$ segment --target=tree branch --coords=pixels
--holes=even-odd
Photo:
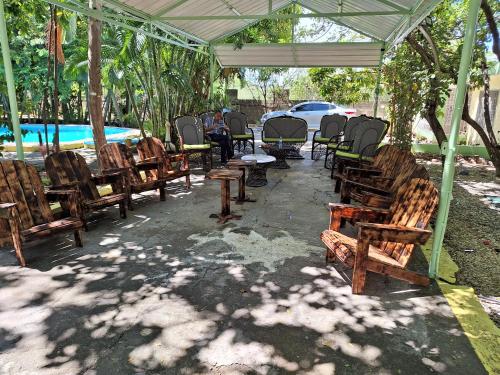
[[[481,8],[485,14],[486,20],[488,24],[493,41],[493,51],[496,55],[498,60],[500,61],[500,38],[498,28],[495,19],[494,13],[489,4],[487,0],[482,0],[481,4]]]

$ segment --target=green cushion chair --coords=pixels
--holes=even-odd
[[[346,143],[341,142],[332,151],[332,156],[331,177],[333,180],[335,165],[339,159],[355,159],[367,161],[375,155],[378,148],[388,129],[388,123],[380,119],[370,119],[370,120],[362,122],[355,130],[352,142],[350,141]],[[349,146],[346,150],[345,146]]]
[[[249,128],[246,114],[239,112],[229,112],[224,115],[224,120],[226,125],[230,130],[230,134],[229,134],[233,151],[235,145],[238,145],[238,151],[242,152],[241,151],[241,146],[243,143],[243,150],[246,148],[247,144],[250,144],[252,148],[252,153],[255,153],[255,138],[254,134],[253,129]]]
[[[312,143],[311,156],[311,160],[314,160],[315,152],[316,149],[322,146],[330,144],[337,144],[344,130],[345,125],[347,121],[347,117],[337,114],[323,116],[320,123],[320,129],[315,131],[313,135]]]
[[[180,138],[181,149],[188,154],[201,154],[203,165],[205,170],[211,169],[213,161],[212,156],[212,146],[206,137],[203,123],[200,117],[186,115],[178,117],[174,120],[174,123]]]

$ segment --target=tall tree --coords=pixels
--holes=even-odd
[[[94,142],[97,155],[99,155],[99,151],[106,143],[106,139],[104,131],[104,120],[102,110],[102,97],[101,54],[101,37],[102,25],[101,21],[90,17],[89,20],[89,35],[88,60],[89,72],[88,76],[89,96],[89,102],[90,122],[92,126]],[[100,10],[102,6],[101,0],[89,0],[89,7],[95,10]]]

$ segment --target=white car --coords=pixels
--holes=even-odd
[[[314,129],[314,128],[319,129],[321,119],[324,115],[339,114],[351,117],[356,114],[356,109],[347,109],[332,103],[317,101],[302,102],[294,106],[290,110],[284,111],[276,111],[265,113],[261,118],[261,124],[263,124],[267,119],[282,116],[290,116],[303,119],[308,123],[308,127]]]

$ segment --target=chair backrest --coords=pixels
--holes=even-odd
[[[16,207],[20,220],[21,230],[25,230],[34,226],[54,221],[54,216],[45,195],[41,179],[35,167],[19,160],[6,160],[0,162],[0,203],[17,203]],[[10,231],[10,227],[6,219],[0,219],[0,244],[9,241]]]
[[[191,116],[182,116],[175,119],[175,125],[177,129],[178,133],[182,140],[183,144],[194,145],[203,144],[205,139],[204,134],[204,126],[202,121],[199,117]]]
[[[154,157],[162,161],[163,171],[163,175],[166,176],[172,171],[172,166],[169,159],[166,155],[166,149],[163,143],[158,138],[152,137],[147,137],[140,140],[136,145],[139,157],[141,161]],[[146,176],[150,179],[157,179],[157,170],[150,170],[146,172]]]
[[[246,130],[248,123],[247,117],[244,113],[238,112],[228,112],[224,115],[225,125],[229,128],[232,135],[242,135],[246,134]]]
[[[135,160],[129,147],[120,143],[109,143],[100,148],[99,154],[102,170],[110,170],[123,168],[127,169],[129,180],[132,185],[142,183],[143,180],[136,166]]]
[[[387,129],[387,124],[380,120],[375,119],[371,119],[360,123],[357,127],[355,131],[352,147],[352,153],[363,153],[363,156],[371,156],[375,155],[377,149]]]
[[[400,165],[398,174],[397,172],[391,186],[390,190],[395,194],[400,187],[405,184],[410,180],[414,178],[429,179],[429,174],[427,170],[424,166],[418,164],[414,161],[408,158],[404,163]]]
[[[363,115],[359,115],[361,116],[353,117],[349,118],[344,127],[344,130],[343,141],[347,141],[351,142],[353,141],[356,134],[356,131],[359,126],[364,122],[370,120],[369,116]]]
[[[401,166],[407,164],[407,163],[416,164],[416,160],[414,156],[411,151],[403,150],[396,146],[392,145],[386,145],[385,147],[389,147],[386,151],[383,157],[378,160],[374,160],[374,166],[381,169],[382,171],[381,175],[385,177],[394,177],[401,171]]]
[[[330,138],[334,136],[338,136],[344,129],[347,121],[347,117],[337,114],[333,114],[331,115],[326,115],[322,117],[320,124],[320,133],[322,138]]]
[[[418,178],[414,178],[409,181],[398,189],[395,199],[390,208],[388,218],[385,223],[423,229],[427,227],[438,203],[438,192],[432,182],[426,179]],[[378,247],[382,250],[389,256],[396,260],[404,267],[405,267],[409,260],[412,252],[414,248],[414,244],[406,244],[390,242],[381,242]]]
[[[91,201],[99,199],[100,195],[95,184],[92,179],[92,174],[83,156],[72,151],[61,151],[61,152],[50,154],[45,160],[45,165],[46,171],[53,185],[57,186],[61,186],[74,183],[78,183],[78,186],[83,199]]]
[[[213,119],[215,115],[215,112],[211,111],[207,111],[209,112],[204,112],[200,114],[198,116],[202,122],[202,124],[205,124],[206,120],[210,118],[211,119]]]
[[[277,138],[302,140],[306,141],[307,139],[308,126],[305,120],[293,117],[285,116],[280,117],[272,118],[265,121],[263,128],[263,132],[264,138],[271,139],[279,139]]]

